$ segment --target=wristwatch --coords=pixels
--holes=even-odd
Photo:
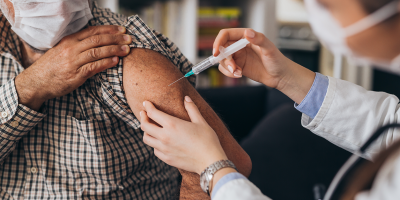
[[[235,166],[230,160],[221,160],[214,163],[209,166],[201,173],[200,178],[200,184],[203,191],[209,195],[210,195],[210,183],[212,180],[214,175],[218,170],[229,167],[234,168],[237,172],[237,170]]]

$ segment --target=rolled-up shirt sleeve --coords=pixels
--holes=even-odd
[[[45,114],[38,112],[18,103],[18,97],[13,78],[0,87],[0,162],[4,160],[14,149],[17,143],[24,135],[35,127],[45,116]]]
[[[328,88],[329,84],[329,80],[328,77],[323,75],[319,73],[316,73],[316,75],[313,84],[308,93],[301,103],[299,104],[295,104],[295,108],[298,110],[311,118],[315,118],[315,117],[320,109],[327,93]]]

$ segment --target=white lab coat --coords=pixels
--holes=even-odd
[[[361,87],[349,82],[329,77],[329,86],[323,103],[314,120],[303,114],[302,121],[302,125],[314,133],[351,152],[355,152],[370,136],[376,129],[386,124],[400,122],[399,100],[396,96],[381,92],[376,92],[368,91]],[[390,157],[381,168],[376,178],[370,191],[361,192],[356,196],[356,200],[396,200],[400,199],[400,151]],[[213,200],[228,200],[259,199],[268,200],[270,199],[263,195],[257,187],[247,180],[237,179],[227,183],[218,190]],[[400,129],[389,130],[370,147],[364,157],[368,159],[373,159],[380,151],[385,149],[395,141],[400,139]]]

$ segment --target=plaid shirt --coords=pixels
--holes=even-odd
[[[179,173],[177,169],[167,165],[154,156],[152,148],[144,144],[142,140],[143,133],[140,129],[140,124],[130,109],[124,94],[122,82],[122,61],[116,66],[100,73],[89,79],[85,83],[70,94],[46,101],[39,113],[19,103],[14,83],[14,77],[21,73],[24,69],[21,64],[21,42],[18,37],[11,29],[5,17],[0,16],[0,176],[0,199],[169,199],[177,197]],[[92,10],[94,18],[88,24],[92,26],[101,25],[124,25],[133,37],[132,47],[145,48],[159,52],[168,58],[184,73],[190,70],[191,64],[168,38],[148,28],[139,17],[134,16],[127,18],[113,13],[107,9],[100,9],[95,4]],[[191,84],[195,83],[192,77]]]

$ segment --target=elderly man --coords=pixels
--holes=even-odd
[[[232,137],[219,118],[193,88],[194,79],[181,81],[170,87],[166,86],[190,70],[191,65],[172,42],[162,35],[150,29],[136,16],[127,18],[97,7],[96,3],[84,0],[56,0],[52,1],[20,0],[0,0],[0,86],[0,199],[172,199],[178,197],[179,187],[179,171],[161,161],[154,154],[153,149],[143,143],[143,133],[140,129],[140,123],[137,119],[144,100],[152,101],[159,109],[183,119],[189,120],[183,105],[183,97],[188,94],[196,103],[210,125],[215,129],[228,156],[243,174],[249,175],[252,161]],[[180,195],[181,199],[192,199],[207,198],[198,185],[199,176],[181,171],[182,177]]]

